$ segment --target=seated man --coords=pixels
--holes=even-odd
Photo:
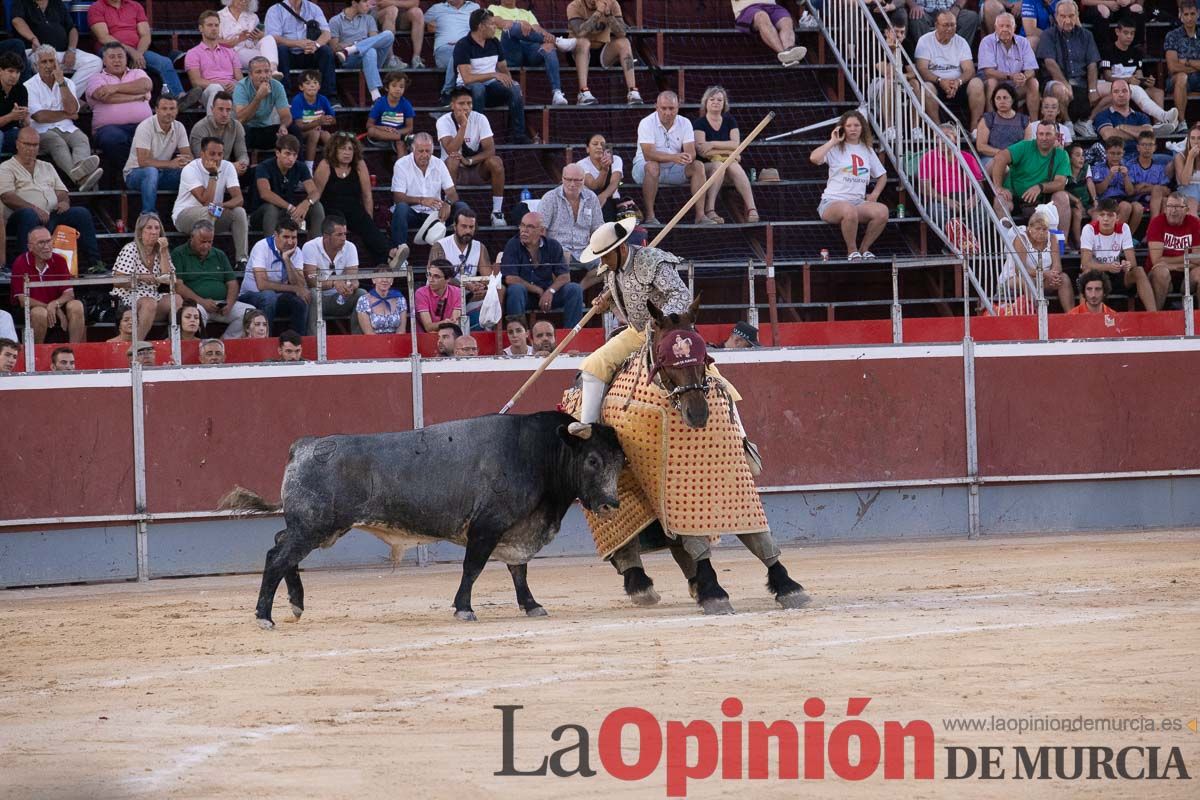
[[[512,144],[526,144],[531,140],[526,136],[524,102],[520,84],[514,81],[495,37],[496,29],[494,18],[490,12],[479,8],[470,16],[470,33],[458,41],[454,48],[453,61],[457,74],[456,85],[467,87],[473,99],[473,106],[482,110],[489,106],[506,106],[509,114],[509,131]]]
[[[587,249],[591,236],[604,221],[602,208],[595,193],[584,186],[585,173],[578,164],[570,163],[563,168],[561,185],[543,195],[538,206],[538,212],[542,218],[547,237],[558,242],[571,259],[578,262],[583,251]],[[582,282],[582,288],[587,289],[595,279],[590,275]],[[596,267],[595,263],[583,265],[586,270]]]
[[[1058,213],[1058,220],[1071,220],[1070,198],[1065,190],[1067,181],[1071,177],[1070,164],[1066,151],[1056,145],[1057,132],[1053,124],[1043,121],[1038,123],[1035,139],[1018,142],[1000,151],[994,158],[990,166],[992,178],[998,188],[996,201],[998,213],[1002,214],[1018,205],[1024,208],[1030,208],[1044,202],[1043,196],[1048,194]]]
[[[427,68],[421,56],[426,25],[425,15],[420,6],[420,0],[377,0],[373,5],[373,15],[381,30],[397,33],[402,30],[409,31],[412,54],[411,63],[407,64],[392,51],[387,61],[381,64],[381,68],[388,70],[422,69]]]
[[[657,98],[655,111],[640,121],[637,134],[637,148],[632,169],[634,181],[643,186],[644,225],[660,225],[655,216],[655,201],[659,185],[690,185],[691,194],[696,195],[706,180],[703,164],[696,160],[695,140],[693,127],[687,118],[679,114],[678,96],[673,91],[662,91]],[[704,213],[703,204],[698,202],[693,208],[696,224],[715,224]]]
[[[206,339],[200,342],[199,351],[199,363],[202,365],[217,365],[224,364],[226,360],[225,348],[223,342],[218,339]]]
[[[237,278],[226,255],[221,249],[213,247],[215,232],[212,222],[202,218],[192,226],[188,241],[171,250],[171,259],[176,275],[176,293],[185,300],[192,300],[200,311],[202,328],[210,321],[227,324],[223,338],[241,338],[243,334],[243,320],[245,313],[253,308],[251,304],[238,301],[239,287]]]
[[[1112,139],[1120,140],[1124,147],[1124,156],[1128,158],[1136,155],[1138,138],[1143,133],[1150,133],[1153,142],[1154,133],[1149,116],[1132,108],[1130,101],[1130,87],[1124,79],[1117,79],[1110,85],[1111,103],[1110,107],[1098,113],[1093,122],[1098,137],[1106,142]]]
[[[535,322],[531,330],[531,334],[533,346],[533,355],[543,357],[549,355],[557,345],[555,328],[548,320],[540,320]]]
[[[462,208],[453,215],[453,231],[433,244],[430,251],[429,264],[443,258],[454,267],[457,282],[461,285],[463,277],[490,276],[494,270],[487,247],[475,237],[477,221],[475,212],[469,208]],[[473,320],[473,325],[478,323],[478,313],[486,294],[486,288],[471,284],[477,288],[463,287],[465,305],[464,310]],[[503,286],[499,290],[503,299]]]
[[[1080,267],[1083,272],[1094,270],[1107,274],[1116,285],[1128,289],[1135,289],[1146,310],[1155,310],[1155,300],[1150,281],[1143,267],[1136,263],[1130,226],[1117,221],[1117,202],[1110,198],[1100,201],[1096,219],[1083,227],[1080,244],[1081,250]]]
[[[68,372],[76,370],[75,353],[70,347],[57,347],[51,352],[50,359],[50,370],[56,372]]]
[[[1148,131],[1144,131],[1138,136],[1136,157],[1127,161],[1125,165],[1130,180],[1133,184],[1134,194],[1132,201],[1142,207],[1143,212],[1149,211],[1150,218],[1160,216],[1163,204],[1170,193],[1171,180],[1168,174],[1171,162],[1161,163],[1155,159],[1156,140],[1154,134]]]
[[[337,98],[337,92],[334,54],[328,43],[331,37],[329,24],[320,6],[309,0],[283,0],[267,9],[264,20],[264,32],[276,40],[279,58],[278,67],[286,82],[291,82],[291,71],[295,69],[317,69],[321,75],[321,93],[333,100]],[[309,24],[314,22],[320,33],[316,38],[310,38],[309,29],[315,27]]]
[[[31,322],[36,343],[44,343],[48,330],[56,328],[67,333],[70,342],[84,342],[86,337],[84,308],[82,302],[74,298],[74,288],[60,286],[44,287],[38,285],[44,281],[70,280],[72,276],[66,260],[53,250],[53,237],[48,229],[39,225],[30,231],[27,238],[28,249],[13,262],[11,291],[14,306],[23,310],[25,295],[28,295],[31,309]]]
[[[734,326],[724,345],[724,349],[737,349],[756,348],[760,346],[758,335],[758,328],[748,322],[739,321]]]
[[[1138,27],[1132,18],[1121,16],[1115,26],[1113,40],[1101,47],[1101,80],[1096,84],[1101,98],[1110,96],[1113,81],[1123,78],[1128,84],[1133,104],[1152,119],[1156,136],[1166,136],[1178,130],[1186,130],[1186,121],[1180,125],[1180,111],[1177,107],[1168,111],[1163,108],[1164,94],[1161,89],[1155,88],[1156,76],[1143,74],[1143,53],[1133,42]]]
[[[572,328],[583,315],[583,293],[579,284],[570,282],[569,268],[561,244],[544,236],[545,230],[540,215],[531,211],[521,218],[518,235],[511,238],[505,248],[501,266],[506,288],[505,309],[507,318],[523,318],[527,312],[531,295],[538,298],[537,307],[543,314],[555,308],[563,311],[563,327]]]
[[[407,244],[409,227],[420,227],[427,215],[434,214],[443,222],[449,219],[452,209],[459,204],[457,192],[446,166],[441,160],[432,158],[433,140],[429,133],[417,133],[413,140],[413,152],[395,162],[391,187],[394,202],[391,229],[392,244],[398,246]]]
[[[1078,281],[1081,298],[1080,304],[1066,313],[1070,315],[1091,314],[1114,315],[1116,312],[1105,304],[1111,286],[1109,276],[1104,272],[1097,270],[1087,270],[1081,274]]]
[[[150,342],[142,341],[136,341],[125,352],[131,368],[135,362],[144,367],[152,367],[156,366],[156,355],[154,347]]]
[[[1020,14],[1013,14],[1018,17],[1019,23],[1031,47],[1036,52],[1041,37],[1044,31],[1050,28],[1053,22],[1054,13],[1058,0],[1022,0],[1020,6]]]
[[[508,347],[503,350],[503,354],[507,356],[523,356],[532,354],[532,350],[529,344],[529,333],[525,326],[524,321],[520,318],[512,318],[507,321],[505,328],[509,343]]]
[[[223,159],[223,142],[212,136],[202,141],[201,156],[182,169],[177,197],[173,208],[172,217],[176,230],[190,233],[195,223],[203,219],[211,221],[218,233],[228,232],[232,233],[236,257],[241,268],[247,258],[248,244],[248,220],[236,171],[231,163]]]
[[[1173,284],[1180,283],[1186,267],[1192,286],[1191,291],[1194,296],[1200,293],[1200,219],[1187,213],[1187,197],[1176,191],[1170,195],[1164,205],[1164,213],[1152,219],[1148,227],[1145,242],[1148,247],[1147,267],[1154,295],[1156,309],[1161,310],[1165,307],[1166,297]],[[1185,266],[1185,254],[1192,256]]]
[[[141,122],[135,130],[130,153],[124,166],[123,175],[127,187],[140,193],[142,211],[154,210],[157,203],[157,194],[160,189],[177,193],[182,169],[192,161],[186,129],[177,119],[178,104],[175,98],[165,93],[159,96],[154,115]]]
[[[955,15],[948,10],[938,11],[935,30],[921,36],[916,45],[915,62],[918,74],[933,92],[925,95],[925,112],[936,119],[943,117],[938,99],[972,130],[977,126],[985,105],[984,84],[977,76],[970,48],[965,39],[955,33]],[[969,120],[963,119],[969,109]]]
[[[627,26],[618,0],[571,0],[566,9],[569,32],[576,40],[574,54],[579,88],[578,105],[590,105],[598,102],[588,88],[588,71],[595,54],[598,66],[608,68],[620,63],[627,89],[627,104],[638,105],[644,103],[637,87],[631,43],[627,35]]]
[[[274,234],[257,242],[250,254],[238,300],[247,303],[264,312],[272,326],[278,314],[285,313],[292,326],[306,325],[308,315],[308,306],[311,296],[304,279],[304,265],[302,253],[298,243],[298,225],[287,216],[279,218]]]
[[[72,81],[64,77],[53,48],[46,45],[39,48],[34,55],[37,73],[25,83],[29,104],[30,127],[39,134],[39,151],[36,155],[48,154],[55,165],[76,183],[79,191],[88,191],[98,184],[104,172],[99,169],[100,158],[91,154],[91,146],[87,135],[74,124],[79,115],[79,95]]]
[[[213,137],[220,138],[224,146],[224,157],[233,164],[240,177],[249,167],[249,157],[245,140],[245,130],[242,123],[234,116],[232,94],[219,91],[214,97],[212,105],[207,115],[193,126],[189,138],[192,157],[200,157],[200,144],[204,138]]]
[[[282,84],[271,77],[271,65],[266,58],[258,57],[251,60],[249,67],[249,75],[238,82],[232,94],[233,105],[237,120],[244,126],[246,145],[252,149],[273,149],[277,138],[287,134],[292,121],[288,100]]]
[[[183,97],[184,91],[171,59],[150,49],[151,33],[146,12],[141,4],[132,0],[97,0],[88,6],[87,21],[96,45],[101,47],[111,41],[117,41],[124,47],[130,67],[145,70],[158,78],[158,84],[151,90],[151,94],[157,96],[160,85],[177,97]]]
[[[138,125],[153,115],[149,102],[152,81],[143,70],[128,68],[124,49],[116,42],[111,42],[102,49],[104,69],[92,78],[86,89],[87,99],[92,108],[92,134],[104,162],[111,169],[126,162],[129,156],[133,137]]]
[[[436,67],[446,72],[440,93],[442,100],[447,99],[450,91],[456,83],[457,73],[454,61],[454,48],[458,42],[470,33],[470,16],[481,7],[471,0],[444,0],[429,6],[424,17],[426,30],[434,32],[434,58]]]
[[[1080,25],[1078,8],[1072,0],[1060,0],[1055,11],[1055,24],[1042,35],[1034,53],[1043,65],[1046,96],[1054,96],[1075,122],[1076,134],[1080,137],[1093,137],[1095,132],[1089,119],[1100,101],[1098,86],[1100,55],[1092,34]]]
[[[280,214],[286,214],[298,223],[305,221],[307,230],[314,234],[322,229],[325,211],[320,201],[320,194],[306,165],[299,160],[300,143],[296,137],[289,134],[278,138],[274,157],[261,161],[255,169],[255,180],[258,205],[250,217],[250,224],[265,231],[274,231]]]
[[[20,348],[18,344],[15,340],[6,338],[0,338],[0,374],[10,374],[14,372],[20,352]]]
[[[380,33],[376,20],[370,13],[372,3],[368,0],[345,0],[345,9],[330,20],[331,39],[329,43],[343,67],[352,69],[360,66],[372,101],[377,100],[381,96],[382,84],[380,68],[388,62],[393,53],[394,32],[386,30]]]
[[[560,67],[557,51],[556,37],[540,25],[532,10],[516,7],[516,0],[501,0],[500,4],[494,4],[488,7],[488,11],[493,14],[497,32],[496,37],[500,44],[507,65],[512,70],[527,66],[533,67],[544,66],[552,94],[552,105],[565,105],[569,103],[562,91]]]
[[[50,45],[55,49],[57,58],[66,74],[70,74],[77,87],[86,87],[90,78],[101,70],[102,62],[96,55],[78,49],[79,32],[76,26],[74,13],[69,13],[63,0],[14,0],[11,6],[11,23],[13,31],[23,40],[20,54],[24,55],[26,50],[35,50],[42,45]]]
[[[279,336],[278,357],[275,361],[280,362],[298,362],[303,361],[303,354],[302,349],[303,341],[301,335],[292,330],[286,330]]]
[[[356,246],[347,239],[347,225],[345,219],[334,213],[325,219],[321,228],[321,236],[310,239],[302,248],[303,267],[306,284],[315,288],[313,301],[309,305],[308,331],[310,335],[317,332],[317,302],[321,303],[321,312],[324,319],[350,318],[352,334],[362,333],[355,310],[359,297],[366,294],[356,280],[335,280],[332,276],[351,276],[357,274],[359,264]]]
[[[462,332],[456,323],[449,321],[442,321],[436,326],[437,336],[437,356],[449,357],[454,355],[455,343],[458,338],[462,336]]]
[[[795,26],[792,18],[788,12],[774,0],[731,0],[736,29],[744,33],[756,32],[767,47],[776,54],[779,61],[786,66],[797,64],[806,56],[807,48],[795,45]]]
[[[52,165],[37,158],[40,146],[39,135],[33,127],[24,127],[18,135],[16,156],[0,164],[0,200],[4,206],[8,229],[18,242],[27,242],[33,228],[43,226],[52,231],[60,223],[79,230],[79,274],[94,269],[104,270],[101,262],[92,215],[86,207],[70,206],[69,193]]]
[[[17,134],[28,119],[28,92],[24,84],[20,79],[25,61],[23,57],[11,52],[0,52],[0,153],[10,154],[15,152]]]
[[[955,16],[955,33],[968,42],[974,42],[980,23],[979,13],[963,7],[967,4],[962,0],[908,0],[906,7],[906,15],[910,41],[914,45],[923,36],[936,28],[936,15],[943,11],[948,11]],[[906,4],[897,1],[898,8]]]
[[[1166,90],[1172,93],[1174,104],[1181,120],[1187,120],[1188,93],[1200,90],[1200,35],[1197,31],[1197,7],[1194,0],[1181,0],[1178,5],[1178,14],[1181,26],[1171,31],[1166,35],[1163,47],[1165,52],[1168,76]]]
[[[1000,13],[995,20],[995,31],[982,39],[978,51],[978,69],[985,82],[984,93],[989,102],[995,89],[1002,84],[1006,83],[1012,86],[1018,98],[1025,101],[1029,116],[1035,119],[1038,115],[1040,103],[1040,85],[1037,79],[1038,63],[1030,43],[1025,37],[1015,35],[1017,21],[1011,13]]]
[[[468,88],[459,87],[451,91],[451,107],[449,112],[439,117],[436,124],[436,131],[441,147],[441,156],[455,186],[475,175],[491,183],[492,203],[491,223],[494,227],[507,225],[503,212],[505,174],[503,162],[496,152],[492,128],[486,116],[473,110],[474,102],[472,93]]]
[[[478,344],[475,338],[469,335],[464,335],[456,338],[453,353],[454,357],[473,357],[479,355]]]
[[[201,94],[206,113],[211,107],[213,99],[218,92],[232,92],[237,82],[242,79],[241,59],[237,52],[221,43],[220,32],[220,17],[216,11],[206,10],[200,14],[198,23],[202,41],[187,52],[184,64],[193,92]]]

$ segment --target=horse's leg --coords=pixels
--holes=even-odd
[[[535,600],[527,583],[527,564],[510,564],[507,565],[513,580],[518,603],[528,616],[534,617],[547,616],[547,611]]]
[[[688,583],[689,593],[693,600],[697,598],[697,582],[696,575],[697,567],[696,563],[683,547],[681,541],[677,538],[670,540],[669,550]]]
[[[775,597],[780,606],[786,609],[795,609],[806,605],[810,599],[802,585],[791,579],[786,569],[779,560],[780,550],[769,532],[738,535],[739,540],[768,568],[767,577],[767,588]]]
[[[625,592],[634,604],[640,606],[649,606],[657,604],[661,598],[656,591],[652,580],[645,572],[641,559],[639,537],[635,536],[612,554],[611,561],[614,567],[623,578]]]
[[[705,614],[710,615],[731,614],[735,613],[727,593],[719,584],[715,570],[711,564],[711,553],[707,537],[703,536],[681,536],[683,548],[696,564],[697,593],[696,600]]]

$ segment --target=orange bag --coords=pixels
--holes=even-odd
[[[69,226],[60,224],[53,230],[53,251],[64,258],[73,277],[78,277],[79,270],[78,259],[78,245],[79,231]]]

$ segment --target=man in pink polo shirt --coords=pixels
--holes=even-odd
[[[220,18],[217,12],[208,9],[199,15],[199,28],[203,41],[187,52],[185,66],[192,88],[191,92],[202,92],[206,114],[211,108],[212,101],[216,94],[222,91],[232,93],[234,86],[242,77],[240,57],[234,50],[220,43]]]
[[[149,49],[151,42],[150,26],[143,5],[131,0],[95,0],[88,9],[87,19],[94,41],[101,46],[111,41],[118,41],[126,51],[130,66],[157,74],[166,88],[177,97],[183,96],[183,88],[171,59]]]
[[[119,43],[111,42],[102,48],[103,70],[91,78],[87,87],[87,99],[93,110],[92,128],[95,144],[105,162],[112,168],[119,168],[128,158],[134,134],[139,123],[151,116],[152,112],[149,103],[152,81],[144,70],[128,68],[126,52]]]
[[[36,226],[28,235],[28,250],[17,257],[12,266],[12,284],[11,289],[14,305],[23,309],[25,293],[29,295],[31,310],[31,321],[37,343],[44,343],[48,329],[58,326],[67,332],[71,342],[83,342],[85,337],[85,317],[82,302],[74,298],[74,288],[61,286],[41,287],[40,282],[72,279],[66,260],[54,251],[52,235],[45,226]]]

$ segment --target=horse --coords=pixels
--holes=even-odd
[[[732,402],[721,379],[707,374],[708,357],[704,343],[694,329],[701,301],[697,296],[684,314],[663,314],[652,302],[647,305],[654,323],[647,349],[630,359],[624,369],[639,369],[649,363],[640,380],[657,382],[665,393],[671,409],[679,414],[687,428],[694,430],[706,429],[710,422],[710,394],[719,393],[722,407],[736,420]],[[623,578],[625,591],[635,605],[648,606],[658,603],[660,598],[640,561],[641,551],[668,547],[688,582],[691,595],[705,614],[734,614],[728,593],[720,584],[710,559],[707,538],[703,536],[666,536],[658,519],[613,552],[611,560]],[[802,585],[793,580],[778,557],[779,553],[762,517],[763,531],[738,534],[740,540],[767,565],[767,587],[782,608],[798,608],[810,601]],[[737,477],[749,483],[748,489],[758,503],[751,475]],[[622,570],[621,564],[637,563]],[[737,435],[740,439],[740,423],[736,424]]]

